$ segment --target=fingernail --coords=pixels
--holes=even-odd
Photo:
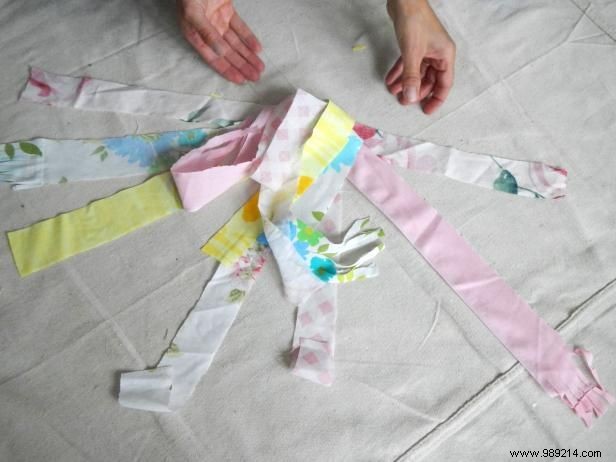
[[[406,99],[412,103],[416,102],[418,97],[417,93],[417,89],[414,87],[405,87],[403,92],[405,99]]]

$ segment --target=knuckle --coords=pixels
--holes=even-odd
[[[201,29],[199,32],[202,38],[206,43],[210,43],[214,41],[215,38],[213,33],[210,31],[206,29]]]

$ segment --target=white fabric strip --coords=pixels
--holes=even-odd
[[[331,386],[335,378],[334,360],[337,310],[337,286],[333,284],[327,284],[298,306],[291,354],[293,374],[318,384]],[[324,220],[320,222],[318,226],[322,232],[339,233],[342,213],[342,200],[339,192],[332,203]]]
[[[199,300],[182,325],[156,368],[121,374],[119,401],[122,406],[136,409],[159,412],[169,412],[177,410],[187,402],[200,380],[209,368],[215,355],[223,341],[241,306],[266,261],[268,252],[266,247],[260,246],[250,250],[231,267],[219,265],[214,275],[205,288]]]
[[[409,170],[440,174],[461,182],[526,197],[556,199],[564,196],[566,191],[567,170],[539,162],[509,159],[490,155],[466,152],[447,146],[443,146],[421,140],[389,134],[357,123],[354,129],[364,141],[362,152],[379,156],[391,163]]]
[[[164,117],[192,122],[207,122],[212,127],[226,126],[229,121],[240,121],[259,110],[263,107],[257,104],[230,100],[213,96],[196,95],[146,88],[87,77],[77,77],[55,74],[32,66],[27,84],[19,99],[61,107],[68,107],[91,111],[119,112],[130,114],[158,115]]]

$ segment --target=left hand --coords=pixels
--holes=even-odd
[[[385,81],[390,92],[398,97],[399,102],[404,105],[420,102],[424,113],[430,114],[437,110],[445,101],[453,84],[455,55],[455,44],[426,0],[387,0],[387,10],[393,22],[401,52],[401,56],[387,74]]]
[[[239,84],[249,81],[257,81],[265,67],[258,54],[261,50],[261,45],[250,29],[237,13],[231,0],[177,0],[181,30],[186,39],[200,55],[205,62],[226,79]]]

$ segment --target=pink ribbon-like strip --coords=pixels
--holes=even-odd
[[[272,107],[265,107],[254,121],[250,120],[245,121],[240,128],[212,138],[203,146],[195,149],[178,160],[170,169],[184,208],[192,212],[196,211],[242,180],[248,178],[258,165],[260,159],[255,156],[265,125],[268,121],[272,111]]]
[[[357,160],[348,177],[352,184],[360,191],[390,219],[422,256],[547,392],[551,397],[558,396],[590,427],[593,416],[598,417],[605,412],[608,403],[613,403],[614,399],[601,385],[591,365],[591,356],[587,353],[580,354],[587,364],[592,376],[590,381],[574,362],[576,354],[563,340],[560,335],[538,316],[532,308],[515,292],[433,207],[428,204],[383,160],[364,151],[359,153]]]

